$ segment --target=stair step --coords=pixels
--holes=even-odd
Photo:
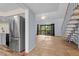
[[[74,10],[79,9],[79,6],[77,5]]]
[[[78,31],[75,31],[75,33],[78,33]]]
[[[64,33],[71,33],[73,31],[67,31]]]
[[[76,27],[76,25],[72,25],[74,24],[70,25],[67,25],[67,27]]]
[[[66,36],[71,35],[69,32],[67,35],[66,33]]]
[[[66,29],[67,31],[71,31],[75,29]]]
[[[75,9],[73,13],[76,15],[79,15],[79,8]]]
[[[73,32],[71,31],[64,31],[67,32]]]
[[[75,30],[72,28],[68,28],[65,30]]]
[[[77,2],[77,6],[76,4],[75,9],[79,9],[79,4]]]
[[[71,24],[79,23],[78,21],[69,21],[70,25]]]
[[[68,36],[64,36],[65,39],[69,37]]]
[[[72,19],[70,18],[70,20],[69,21],[79,21],[78,19]],[[73,14],[74,16],[79,16],[79,15],[75,15]],[[72,16],[71,16],[72,17]]]
[[[72,35],[78,35],[76,33]]]
[[[74,33],[77,34],[79,33]]]
[[[70,18],[71,19],[79,19],[79,15],[75,15]]]
[[[71,37],[75,38],[77,36],[71,35]]]

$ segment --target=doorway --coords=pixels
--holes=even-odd
[[[55,30],[54,26],[56,25],[52,24],[42,24],[44,25],[37,24],[37,35],[44,35],[55,36],[55,31],[53,30]]]

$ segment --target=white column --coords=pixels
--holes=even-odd
[[[27,10],[29,9],[25,10],[25,52],[27,52],[28,54],[29,50],[29,10]]]

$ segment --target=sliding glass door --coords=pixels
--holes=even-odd
[[[52,36],[56,35],[54,33],[54,24],[49,24],[39,25],[38,23],[37,28],[37,34],[40,35],[54,35]]]

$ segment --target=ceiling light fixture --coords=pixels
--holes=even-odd
[[[41,20],[42,18],[43,20],[47,18],[47,16],[41,16]]]

